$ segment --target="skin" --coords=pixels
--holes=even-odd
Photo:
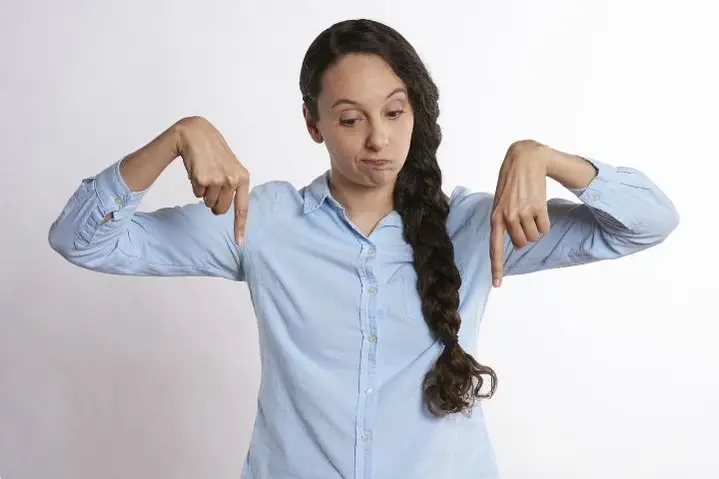
[[[318,118],[312,118],[305,106],[303,112],[309,134],[314,141],[325,144],[329,155],[331,176],[330,189],[334,197],[344,208],[349,218],[366,234],[372,231],[377,223],[393,209],[392,194],[395,182],[409,151],[414,122],[414,114],[408,99],[406,86],[385,61],[374,55],[351,54],[344,57],[325,72],[318,101]],[[367,159],[384,159],[388,162],[383,165],[368,164]]]
[[[314,141],[325,144],[329,155],[331,175],[330,188],[335,199],[342,204],[348,217],[367,235],[392,208],[392,193],[397,176],[405,162],[409,150],[414,121],[414,115],[403,83],[380,57],[371,55],[353,54],[345,57],[325,73],[318,102],[318,118],[312,118],[303,106],[303,112],[308,132]],[[119,171],[132,192],[149,188],[173,160],[182,156],[195,197],[202,198],[215,215],[225,214],[234,203],[236,242],[243,243],[248,207],[250,175],[234,154],[219,131],[204,117],[187,117],[177,122],[145,146],[124,158]],[[510,146],[500,169],[491,218],[490,260],[494,287],[500,287],[503,273],[504,239],[508,233],[514,248],[521,248],[548,232],[550,227],[547,209],[546,179],[551,178],[568,188],[586,188],[598,173],[590,163],[578,156],[562,152],[533,140],[520,140]],[[388,161],[382,166],[370,164],[365,160],[381,158]]]

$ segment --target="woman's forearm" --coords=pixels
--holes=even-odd
[[[180,121],[166,130],[149,143],[123,159],[120,165],[120,174],[130,190],[134,192],[144,190],[150,187],[167,167],[179,156],[180,144]]]
[[[579,156],[566,153],[556,150],[550,148],[547,157],[547,176],[558,182],[568,189],[583,189],[587,187],[596,176],[598,172],[592,164]]]

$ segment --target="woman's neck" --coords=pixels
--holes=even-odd
[[[330,181],[330,191],[334,199],[342,205],[348,218],[366,233],[371,232],[379,221],[393,210],[393,185],[388,185],[381,187],[367,187],[359,185],[333,177]]]

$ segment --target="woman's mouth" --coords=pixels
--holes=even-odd
[[[379,168],[387,166],[391,163],[389,160],[381,159],[364,159],[363,162],[374,168]]]

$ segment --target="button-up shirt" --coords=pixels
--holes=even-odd
[[[146,191],[130,192],[119,171],[119,160],[95,176],[82,181],[49,230],[50,246],[76,266],[110,274],[169,276],[214,276],[247,283],[258,322],[262,372],[255,423],[242,477],[246,479],[497,479],[499,474],[480,401],[470,415],[458,414],[435,419],[423,408],[421,383],[427,371],[434,365],[443,348],[423,319],[411,247],[402,237],[402,218],[395,210],[386,215],[368,236],[357,228],[328,190],[329,171],[299,189],[284,181],[271,181],[251,188],[246,238],[241,247],[234,242],[233,211],[215,216],[202,202],[145,212],[136,211]],[[535,242],[515,251],[506,235],[504,275],[512,275],[627,256],[662,242],[678,223],[677,211],[663,192],[642,172],[589,159],[598,174],[584,190],[573,190],[579,201],[555,199],[548,202],[552,230]],[[461,277],[459,343],[468,353],[476,355],[480,322],[492,287],[489,257],[490,219],[494,195],[456,187],[449,196],[450,212],[446,224]]]

